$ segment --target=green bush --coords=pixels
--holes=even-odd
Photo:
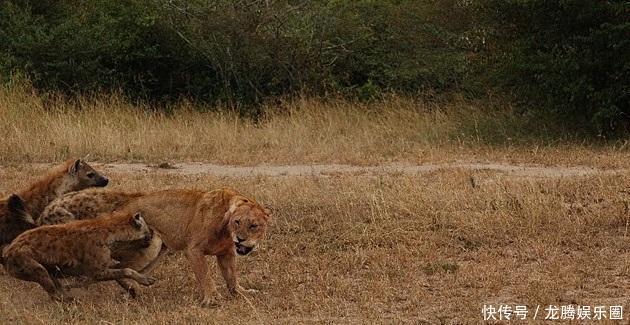
[[[493,60],[490,71],[496,83],[514,92],[516,98],[524,99],[530,109],[541,109],[565,118],[566,121],[600,133],[627,132],[630,120],[630,26],[628,1],[600,1],[578,0],[548,1],[544,0],[482,0],[478,8],[489,35],[488,55]]]
[[[625,132],[630,124],[630,26],[627,1],[547,0],[450,0],[428,1],[400,0],[189,0],[89,0],[5,0],[0,3],[0,77],[8,80],[15,74],[28,77],[37,88],[72,94],[121,90],[130,97],[156,101],[167,101],[183,97],[214,103],[229,103],[256,113],[255,104],[271,99],[299,94],[322,96],[330,94],[368,100],[393,92],[411,95],[457,92],[479,97],[490,89],[499,89],[521,103],[521,109],[571,123],[578,129],[610,134]]]
[[[457,33],[463,28],[461,23],[449,25],[445,17],[464,10],[456,1],[444,1],[438,6],[412,1],[376,1],[370,0],[348,1],[231,0],[205,1],[94,0],[90,1],[51,0],[29,1],[8,0],[0,3],[0,71],[5,77],[17,72],[27,75],[38,88],[74,93],[122,88],[128,95],[157,100],[185,96],[210,101],[224,101],[240,103],[256,103],[272,97],[303,93],[320,95],[332,92],[351,96],[368,97],[377,96],[384,91],[415,93],[423,90],[444,91],[459,88],[467,68],[465,52],[457,46]]]

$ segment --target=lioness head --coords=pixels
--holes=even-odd
[[[232,235],[237,254],[242,255],[246,255],[255,249],[259,240],[265,237],[268,222],[270,218],[271,214],[270,210],[253,201],[242,196],[235,196],[230,202],[230,206],[227,214],[229,214],[229,222],[228,227]]]
[[[103,187],[107,185],[109,181],[108,178],[102,175],[91,167],[91,166],[81,159],[77,159],[69,165],[66,178],[71,191],[77,191],[92,187]]]

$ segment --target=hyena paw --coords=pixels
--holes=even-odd
[[[143,276],[145,277],[140,278],[138,282],[143,285],[146,286],[148,286],[153,285],[156,281],[157,280],[153,277],[149,276]]]

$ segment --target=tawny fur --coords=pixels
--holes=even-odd
[[[202,299],[202,306],[218,304],[218,295],[213,280],[208,274],[206,255],[216,255],[217,262],[230,293],[234,294],[243,289],[238,285],[235,262],[237,252],[242,255],[249,253],[265,235],[268,222],[270,218],[270,211],[251,199],[245,197],[232,189],[222,189],[209,192],[190,190],[169,190],[150,193],[132,201],[121,210],[127,213],[141,213],[149,225],[169,249],[184,251],[197,280]]]
[[[120,268],[118,261],[112,259],[110,247],[115,243],[143,239],[148,239],[152,236],[152,232],[140,214],[116,213],[99,218],[58,225],[43,226],[24,232],[2,251],[6,271],[15,278],[39,283],[53,299],[60,300],[66,298],[65,290],[56,279],[58,275],[73,276],[86,276],[95,281],[103,281],[130,278],[144,285],[149,285],[153,283],[153,279],[128,268]]]

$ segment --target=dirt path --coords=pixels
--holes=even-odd
[[[209,174],[218,176],[237,177],[272,176],[321,176],[341,174],[371,175],[388,174],[419,174],[432,172],[440,170],[464,170],[477,171],[482,170],[493,171],[515,176],[528,177],[564,177],[622,173],[627,170],[621,169],[600,169],[583,166],[564,167],[558,166],[539,166],[533,165],[525,166],[496,163],[483,163],[456,162],[452,163],[411,165],[413,164],[396,163],[374,166],[360,166],[337,164],[289,165],[261,165],[253,167],[222,165],[203,163],[181,163],[157,165],[149,165],[142,163],[119,163],[93,164],[105,170],[122,173],[159,173],[187,175]],[[42,163],[42,167],[48,166]]]

